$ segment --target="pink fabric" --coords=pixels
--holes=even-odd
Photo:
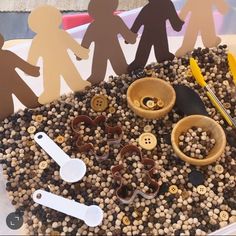
[[[79,13],[81,14],[64,15],[63,17],[62,26],[64,30],[66,30],[79,26],[89,23],[93,20],[92,19],[88,14],[89,13]],[[119,14],[120,12],[121,11],[116,11],[115,14]]]

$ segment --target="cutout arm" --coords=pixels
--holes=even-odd
[[[214,3],[219,12],[224,15],[225,14],[228,12],[230,7],[229,6],[226,2],[225,0],[215,0]]]
[[[88,28],[87,31],[86,31],[81,44],[83,46],[81,47],[88,48],[89,48],[92,42],[94,37],[93,38],[92,31],[92,24],[94,23],[91,23]]]
[[[78,57],[83,59],[87,59],[88,58],[89,50],[89,49],[83,47],[75,40],[66,32],[64,32],[64,35],[66,39],[67,43],[67,47],[72,50],[74,54]]]
[[[132,27],[131,26],[131,31],[135,33],[138,33],[139,30],[143,24],[143,8],[135,20]]]
[[[181,10],[179,14],[180,19],[184,21],[188,14],[191,10],[191,6],[192,2],[191,4],[192,1],[191,0],[187,0],[187,1]]]
[[[16,68],[18,68],[25,72],[26,74],[37,77],[40,75],[39,70],[40,68],[36,66],[32,65],[21,58],[15,54],[12,53],[12,59],[15,63]]]
[[[34,40],[33,38],[31,45],[28,55],[28,57],[27,61],[31,64],[33,65],[37,65],[37,63],[39,58],[39,54],[40,48],[38,46],[37,42],[37,38],[35,38]]]
[[[136,42],[137,34],[132,32],[123,21],[120,17],[116,16],[119,23],[119,32],[125,40],[127,42],[133,44]]]
[[[174,30],[179,31],[181,30],[184,23],[184,21],[182,21],[178,15],[174,5],[170,0],[169,5],[169,13],[170,11],[169,20],[171,25]]]

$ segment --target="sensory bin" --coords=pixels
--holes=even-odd
[[[223,45],[212,49],[203,49],[199,48],[184,57],[170,61],[148,65],[144,70],[137,70],[128,75],[123,75],[119,77],[110,77],[108,82],[103,82],[82,92],[62,96],[59,100],[33,110],[27,109],[11,116],[3,121],[0,128],[1,144],[0,162],[3,166],[3,173],[7,181],[6,188],[10,198],[18,213],[24,215],[24,220],[27,229],[25,234],[57,235],[162,235],[205,235],[236,221],[236,194],[235,187],[236,179],[235,175],[236,171],[236,132],[228,126],[220,115],[212,105],[208,98],[192,76],[189,66],[189,57],[197,58],[203,73],[219,98],[233,116],[236,116],[236,108],[235,88],[229,71],[227,59],[227,46]],[[200,167],[190,165],[174,154],[171,143],[171,132],[176,123],[185,116],[175,106],[166,116],[159,120],[148,120],[135,115],[128,107],[126,97],[127,89],[134,81],[146,77],[151,77],[163,80],[173,85],[178,84],[187,85],[199,93],[207,109],[209,116],[219,123],[224,129],[227,139],[225,151],[217,161],[209,165]],[[155,161],[156,172],[153,177],[160,187],[158,194],[153,199],[146,199],[139,194],[130,204],[124,204],[117,198],[116,191],[119,184],[113,177],[111,169],[122,161],[119,153],[122,147],[131,144],[139,147],[139,136],[148,132],[152,133],[157,140],[157,145],[151,150],[140,148],[142,155]],[[121,125],[123,132],[121,142],[110,146],[109,157],[102,161],[97,159],[94,153],[79,152],[76,143],[76,135],[71,126],[72,121],[80,115],[86,115],[93,119],[100,115],[105,115],[108,126]],[[96,227],[89,227],[82,221],[36,204],[31,197],[35,189],[42,189],[50,192],[81,203],[99,205],[104,212],[104,218],[102,224]],[[71,184],[62,181],[59,175],[59,167],[34,141],[35,132],[45,132],[72,158],[79,158],[84,161],[87,167],[87,172],[81,181]],[[107,136],[100,132],[102,127],[91,129],[81,126],[81,133],[87,133],[84,141],[89,140],[96,143],[102,154],[106,146]],[[91,101],[93,97],[99,95],[102,102],[105,95],[108,101],[104,110],[96,112],[91,108]],[[144,166],[132,162],[135,167],[136,171],[132,170],[127,178],[128,183],[137,182],[136,172]],[[145,188],[145,179],[140,181],[141,175],[138,181],[138,186]],[[134,160],[141,161],[135,155]]]

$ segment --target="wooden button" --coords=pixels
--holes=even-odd
[[[139,101],[138,100],[134,100],[134,106],[139,107],[141,106]]]
[[[178,191],[178,187],[175,185],[171,185],[169,188],[169,192],[172,194],[176,194]]]
[[[43,120],[43,116],[42,115],[38,115],[35,117],[35,121],[39,123],[41,123]]]
[[[223,104],[226,109],[230,109],[231,108],[231,104],[229,103],[225,103]]]
[[[62,144],[65,140],[66,139],[62,136],[60,135],[56,138],[56,142],[60,144]]]
[[[205,194],[207,190],[205,186],[203,185],[199,185],[197,188],[197,192],[202,195],[204,195]]]
[[[144,132],[146,133],[150,133],[152,131],[152,127],[150,125],[146,125],[144,128]]]
[[[106,109],[108,106],[108,101],[106,96],[102,95],[96,95],[92,98],[91,102],[91,106],[94,111],[101,112],[105,110],[106,110]]]
[[[117,110],[113,107],[110,107],[109,109],[109,113],[114,114],[116,111]]]
[[[224,171],[224,169],[222,165],[216,165],[215,168],[215,172],[219,174],[222,174]]]
[[[48,165],[46,161],[42,161],[41,163],[40,161],[39,168],[39,169],[43,170],[47,168]]]
[[[157,105],[159,108],[163,108],[164,106],[164,102],[163,101],[159,99],[157,103]]]
[[[34,145],[34,142],[31,140],[27,140],[26,143],[27,147],[28,145],[29,147]]]
[[[189,70],[187,73],[187,77],[192,77],[193,76],[191,71]]]
[[[126,216],[124,216],[122,220],[123,224],[127,226],[130,225],[131,222],[130,221],[128,217]]]
[[[157,140],[155,136],[153,134],[149,133],[144,133],[139,136],[139,141],[138,141],[140,146],[144,149],[147,150],[151,150],[155,148],[157,144]]]
[[[31,134],[35,133],[36,129],[34,126],[30,126],[29,128],[28,126],[27,132]]]
[[[229,215],[228,212],[224,211],[221,211],[220,214],[220,219],[223,221],[227,221],[229,219]]]

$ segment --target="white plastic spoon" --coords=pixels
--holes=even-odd
[[[95,205],[88,206],[77,202],[73,200],[67,199],[63,197],[53,194],[43,190],[36,190],[33,194],[33,200],[37,203],[39,204],[55,210],[82,220],[90,227],[95,227],[101,224],[103,219],[103,212],[101,208]]]
[[[47,152],[60,167],[60,175],[63,180],[67,182],[73,183],[78,181],[83,178],[86,172],[86,166],[84,162],[82,160],[78,159],[72,159],[45,133],[41,132],[38,132],[34,137],[35,141]]]

